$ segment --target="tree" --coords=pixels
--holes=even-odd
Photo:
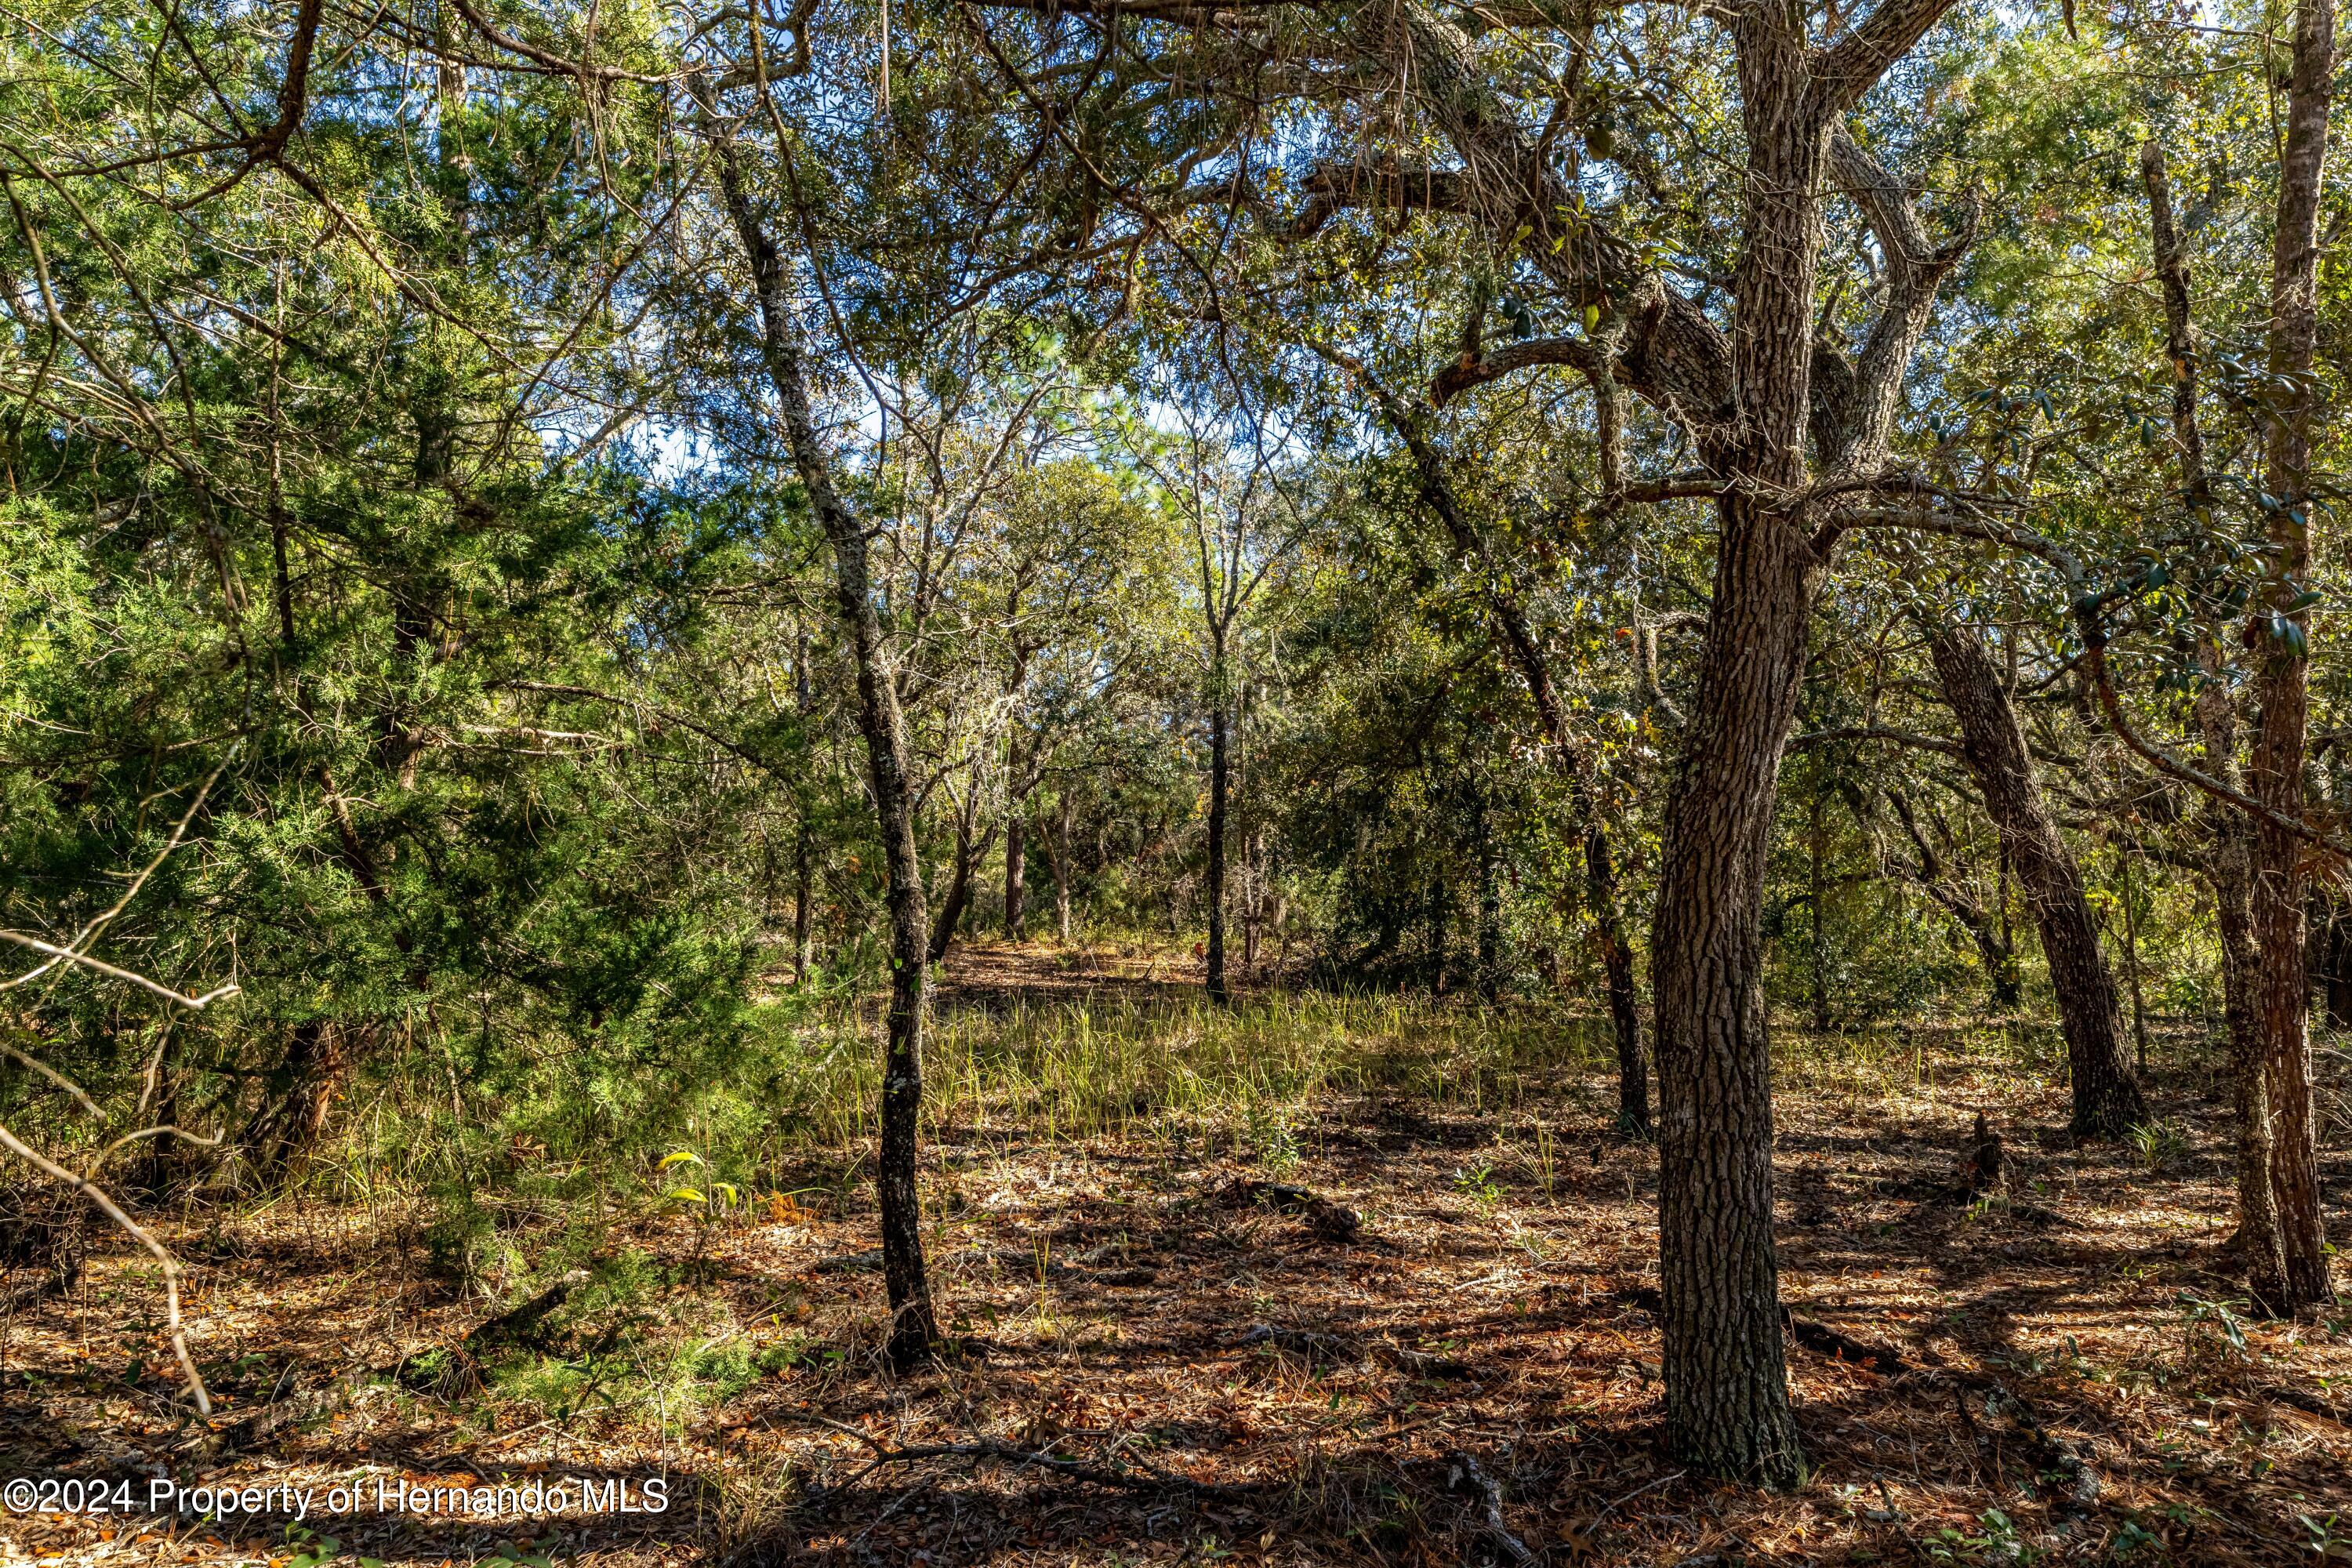
[[[2318,322],[2318,216],[2335,74],[2335,13],[2332,0],[2297,0],[2273,236],[2268,355],[2271,404],[2264,434],[2263,504],[2270,552],[2263,586],[2248,629],[2255,653],[2258,714],[2248,773],[2252,796],[2269,810],[2256,824],[2252,880],[2252,927],[2256,951],[2256,1014],[2263,1038],[2267,1109],[2272,1119],[2270,1183],[2279,1227],[2278,1277],[2269,1278],[2273,1257],[2267,1246],[2255,1251],[2255,1294],[2277,1310],[2287,1310],[2334,1297],[2322,1225],[2313,1120],[2305,949],[2304,841],[2288,825],[2304,814],[2305,736],[2307,726],[2310,534],[2313,510],[2312,435],[2321,401],[2313,371]]]

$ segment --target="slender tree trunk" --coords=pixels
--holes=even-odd
[[[2265,439],[2265,489],[2274,500],[2265,515],[2272,551],[2264,586],[2250,630],[2259,710],[2249,770],[2250,793],[2271,812],[2291,820],[2303,816],[2309,613],[2303,602],[2310,564],[2311,438],[2321,399],[2313,374],[2317,322],[2318,213],[2334,69],[2334,0],[2298,0],[2275,228],[2268,371],[2274,397]],[[2257,955],[2256,1012],[2272,1120],[2271,1185],[2278,1218],[2284,1272],[2271,1279],[2259,1256],[2253,1292],[2273,1310],[2287,1311],[2333,1297],[2322,1226],[2312,1105],[2302,841],[2267,817],[2256,823],[2251,907]]]
[[[974,870],[992,848],[998,826],[992,823],[983,835],[977,832],[971,805],[959,815],[955,855],[949,883],[929,936],[926,950],[929,963],[936,963],[944,960],[970,907]]]
[[[1054,848],[1053,867],[1057,934],[1061,943],[1066,946],[1072,941],[1070,837],[1073,811],[1071,797],[1066,788],[1057,791],[1056,812],[1051,837]]]
[[[1650,1132],[1648,1077],[1640,1034],[1633,953],[1623,929],[1620,897],[1597,769],[1569,728],[1542,651],[1518,600],[1494,574],[1487,574],[1486,592],[1495,617],[1495,634],[1522,675],[1555,763],[1570,786],[1574,820],[1580,826],[1585,862],[1585,901],[1603,965],[1605,988],[1619,1068],[1620,1129],[1629,1136],[1646,1138]],[[1445,527],[1458,552],[1483,558],[1486,545],[1453,490],[1445,462],[1411,411],[1381,394],[1382,411],[1406,442],[1414,458],[1423,499]]]
[[[1808,792],[1809,906],[1811,942],[1810,971],[1811,1021],[1816,1034],[1826,1034],[1831,1026],[1827,969],[1826,900],[1827,894],[1826,862],[1827,837],[1823,793],[1816,780]]]
[[[2123,896],[2126,987],[2131,1005],[2136,1074],[2144,1079],[2147,1069],[2147,1044],[2141,969],[2138,953],[2137,879],[2129,874],[2127,862]]]
[[[1961,730],[1963,757],[2009,855],[2042,936],[2068,1051],[2073,1087],[2073,1130],[2082,1136],[2116,1137],[2146,1119],[2145,1100],[2123,1053],[2118,1001],[2081,875],[2043,802],[2017,717],[1995,667],[1973,631],[1955,621],[1937,618],[1926,626],[1940,686]]]
[[[917,1177],[922,1058],[929,992],[926,899],[916,835],[904,722],[873,587],[866,528],[835,487],[832,457],[819,436],[809,401],[805,355],[793,312],[787,270],[751,204],[734,144],[705,104],[703,131],[716,156],[722,195],[751,269],[760,310],[762,359],[778,400],[785,440],[798,476],[833,550],[835,606],[849,640],[856,674],[858,725],[867,752],[868,783],[884,849],[890,934],[891,986],[880,1101],[877,1178],[886,1289],[891,1315],[887,1349],[893,1364],[906,1371],[927,1358],[940,1341],[923,1252]]]
[[[1990,1006],[1996,1014],[2010,1011],[2019,1004],[2019,993],[2013,950],[2003,921],[1999,925],[1953,881],[1946,878],[1941,859],[1921,827],[1908,798],[1899,791],[1888,791],[1887,797],[1918,858],[1918,868],[1912,879],[1972,937],[1986,972]],[[1868,830],[1871,817],[1862,791],[1848,784],[1848,801],[1856,817]]]
[[[2234,1091],[2239,1226],[2231,1246],[2248,1258],[2252,1279],[2273,1281],[2284,1277],[2284,1252],[2270,1181],[2273,1132],[2255,1003],[2258,966],[2251,928],[2251,826],[2236,808],[2209,798],[2204,810],[2209,839],[2207,876],[2214,899],[2222,976],[2224,1026]],[[2150,207],[2152,246],[2167,321],[2167,354],[2174,370],[2172,421],[2185,502],[2193,513],[2210,514],[2213,500],[2198,405],[2201,362],[2194,332],[2186,253],[2174,216],[2162,146],[2152,139],[2142,146],[2141,169]],[[2237,711],[2217,630],[2208,624],[2199,629],[2197,651],[2202,680],[2195,706],[2205,773],[2233,788],[2237,783]]]
[[[1228,768],[1227,715],[1223,696],[1222,659],[1214,681],[1218,689],[1211,711],[1211,773],[1207,835],[1207,887],[1206,992],[1212,1000],[1222,1005],[1229,1000],[1225,973],[1224,929],[1224,900],[1226,871],[1225,834],[1227,808]]]
[[[1004,931],[1007,941],[1018,942],[1021,938],[1025,910],[1026,801],[1018,801],[1009,806],[1004,826],[1005,849]]]

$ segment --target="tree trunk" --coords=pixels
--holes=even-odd
[[[1825,907],[1827,889],[1826,868],[1827,833],[1822,789],[1816,778],[1808,793],[1808,835],[1809,880],[1808,898],[1811,942],[1810,977],[1811,1024],[1816,1034],[1826,1034],[1831,1026],[1826,954]]]
[[[2268,370],[2275,398],[2265,434],[2266,518],[2272,553],[2247,639],[2255,655],[2258,714],[2249,770],[2251,794],[2277,817],[2303,816],[2309,610],[2303,603],[2310,563],[2311,434],[2320,398],[2313,374],[2317,322],[2318,208],[2330,110],[2334,52],[2334,0],[2298,0],[2275,227]],[[2252,1288],[2259,1301],[2282,1313],[2333,1297],[2321,1220],[2307,1028],[2303,847],[2299,837],[2266,816],[2255,825],[2251,908],[2258,966],[2255,1005],[2273,1129],[2270,1184],[2278,1215],[2283,1270],[2272,1279],[2259,1257]]]
[[[1066,788],[1057,792],[1056,813],[1051,836],[1056,922],[1059,942],[1066,946],[1072,941],[1070,838],[1073,811],[1071,797]]]
[[[1801,679],[1814,571],[1809,544],[1784,516],[1767,515],[1743,495],[1723,501],[1713,604],[1691,729],[1668,799],[1652,968],[1660,1088],[1661,1245],[1668,1443],[1675,1455],[1711,1473],[1793,1486],[1804,1468],[1788,1399],[1773,1230],[1770,1067],[1761,969],[1761,900],[1777,773]]]
[[[1806,627],[1822,565],[1800,510],[1769,500],[1803,491],[1822,191],[1832,115],[1809,79],[1807,41],[1779,9],[1747,9],[1733,26],[1748,153],[1741,252],[1733,281],[1738,419],[1701,448],[1714,469],[1738,483],[1719,500],[1717,550],[1698,688],[1667,802],[1652,966],[1660,1091],[1660,1229],[1667,1449],[1704,1472],[1793,1487],[1806,1470],[1789,1401],[1774,1242],[1770,1064],[1762,972],[1762,900],[1778,774],[1804,669]]]
[[[1617,896],[1615,872],[1607,833],[1596,819],[1588,824],[1584,843],[1587,899],[1594,921],[1617,1059],[1620,1095],[1619,1130],[1631,1137],[1647,1138],[1651,1132],[1647,1068],[1641,1047],[1635,973],[1632,950],[1623,934]]]
[[[1889,791],[1886,795],[1917,857],[1918,868],[1911,878],[1972,937],[1987,975],[1990,1005],[1995,1013],[2006,1013],[2019,1005],[2019,990],[2013,947],[2003,926],[1998,924],[1954,882],[1945,877],[1941,859],[1921,827],[1908,798],[1899,791]],[[1861,792],[1848,784],[1848,801],[1858,821],[1869,826],[1869,811]],[[2005,869],[2000,884],[2005,890]]]
[[[1963,759],[1983,798],[2040,931],[2068,1049],[2073,1091],[2073,1130],[2083,1136],[2116,1137],[2147,1118],[2140,1089],[2123,1055],[2117,996],[2079,870],[2043,802],[2018,720],[1999,674],[1973,630],[1949,619],[1935,619],[1925,626],[1938,681],[1961,731]]]
[[[907,1371],[927,1358],[940,1340],[923,1255],[917,1177],[922,1058],[929,999],[926,900],[916,833],[903,718],[871,581],[866,531],[835,486],[832,458],[819,436],[810,405],[804,353],[793,318],[787,271],[751,205],[734,145],[707,107],[702,130],[717,156],[720,190],[752,275],[761,317],[762,359],[779,402],[786,446],[835,556],[835,602],[854,654],[858,725],[867,752],[869,786],[885,854],[892,976],[880,1100],[877,1179],[886,1289],[891,1317],[887,1350],[894,1365]]]
[[[973,874],[980,861],[990,852],[998,828],[992,823],[984,835],[976,836],[971,805],[959,815],[956,849],[949,883],[929,935],[926,951],[929,963],[943,962],[970,907]]]
[[[1207,885],[1206,992],[1212,1000],[1222,1005],[1229,1000],[1225,975],[1224,949],[1225,833],[1228,779],[1227,717],[1222,693],[1222,667],[1215,680],[1220,689],[1211,711],[1211,763],[1210,799],[1207,826]]]
[[[1009,942],[1020,941],[1025,910],[1026,801],[1017,801],[1009,806],[1004,826],[1005,848],[1004,933]]]
[[[2251,826],[2236,808],[2209,797],[2204,807],[2209,838],[2207,877],[2213,894],[2222,975],[2224,1026],[2234,1091],[2239,1226],[2231,1245],[2249,1260],[2252,1278],[2276,1281],[2285,1269],[2277,1214],[2270,1185],[2273,1131],[2262,1037],[2253,1010],[2258,964],[2251,931]],[[2200,363],[2193,326],[2186,254],[2174,216],[2163,150],[2153,138],[2142,147],[2141,170],[2149,202],[2153,250],[2167,321],[2167,353],[2174,371],[2172,422],[2185,503],[2193,513],[2210,514],[2213,500],[2198,405]],[[2217,629],[2208,623],[2199,628],[2197,652],[2202,679],[2195,705],[2205,773],[2227,785],[2237,785],[2237,710]]]

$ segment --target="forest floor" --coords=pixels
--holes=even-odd
[[[2133,1145],[2075,1145],[2059,1089],[2020,1067],[2001,1031],[1955,1027],[1783,1043],[1777,1165],[1790,1372],[1811,1477],[1784,1495],[1699,1481],[1660,1457],[1654,1150],[1607,1130],[1608,1084],[1580,1068],[1500,1109],[1340,1090],[1223,1141],[1180,1129],[1087,1138],[948,1125],[927,1153],[934,1287],[965,1354],[904,1379],[880,1365],[883,1289],[866,1188],[821,1157],[714,1223],[667,1207],[616,1221],[597,1272],[539,1323],[509,1321],[499,1349],[480,1327],[548,1283],[536,1277],[470,1300],[429,1276],[406,1209],[306,1199],[182,1215],[163,1228],[191,1266],[190,1315],[222,1409],[209,1426],[187,1420],[159,1372],[155,1269],[128,1250],[92,1256],[73,1295],[17,1311],[0,1330],[0,1473],[129,1482],[128,1512],[0,1514],[0,1562],[314,1563],[349,1562],[1095,1565],[1156,1563],[1405,1564],[2292,1563],[2352,1560],[2352,1317],[2248,1322],[2219,1248],[2231,1223],[2224,1102],[2208,1072],[2157,1076],[2159,1125]],[[959,964],[946,1007],[1006,1005],[1008,991],[1063,987],[1071,966],[1047,951],[985,950]],[[609,1492],[562,1511],[453,1512],[449,1489],[626,1479],[640,1512]],[[1972,1199],[1954,1185],[1961,1147],[1979,1110],[2009,1141],[2006,1190]],[[259,1515],[144,1512],[154,1480],[251,1489]],[[1096,983],[1155,987],[1171,976],[1120,963]],[[2334,1195],[2352,1181],[2338,1133],[2326,1173]],[[307,1522],[281,1503],[310,1489]]]

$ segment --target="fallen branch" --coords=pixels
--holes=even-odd
[[[1485,1531],[1515,1563],[1532,1564],[1537,1559],[1523,1541],[1508,1530],[1502,1515],[1500,1485],[1482,1470],[1474,1456],[1457,1450],[1445,1457],[1449,1467],[1449,1489],[1473,1491],[1481,1500]]]

